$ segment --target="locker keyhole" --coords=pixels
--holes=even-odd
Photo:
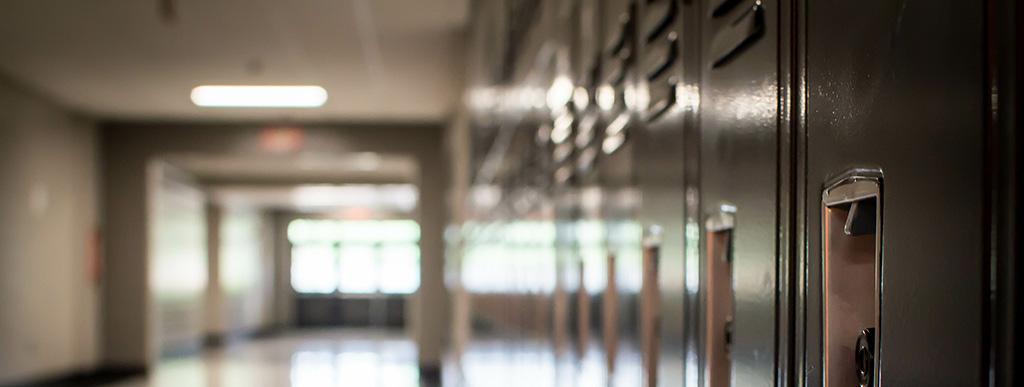
[[[874,368],[874,328],[869,328],[862,331],[857,341],[855,358],[856,362],[858,382],[861,387],[868,387],[873,384]]]
[[[731,353],[733,338],[733,321],[731,317],[727,319],[725,324],[724,331],[725,350],[726,356],[731,358]]]

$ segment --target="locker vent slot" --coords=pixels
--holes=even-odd
[[[718,17],[723,15],[730,11],[734,7],[742,1],[739,0],[714,0],[712,4],[712,17]]]
[[[616,58],[611,58],[605,61],[606,68],[603,82],[608,85],[617,86],[623,82],[625,78],[624,64],[623,61]]]
[[[619,23],[616,28],[611,28],[611,33],[605,45],[605,53],[609,56],[615,56],[619,55],[620,51],[626,48],[628,31],[630,24],[630,14],[623,12],[619,18]]]
[[[677,12],[675,0],[657,0],[649,3],[646,7],[642,25],[645,32],[645,37],[647,42],[652,42],[671,25],[675,18]]]
[[[756,5],[742,15],[735,21],[717,33],[717,36],[712,40],[711,51],[713,60],[713,67],[720,67],[726,63],[759,38],[764,35],[764,20],[763,9],[758,5]]]
[[[665,79],[658,82],[651,82],[649,86],[650,104],[646,113],[646,118],[649,123],[659,118],[673,106],[676,102],[676,83],[672,80]]]
[[[644,75],[647,80],[652,80],[664,74],[676,60],[678,56],[678,52],[677,37],[675,32],[670,32],[665,38],[658,41],[650,46],[645,54],[645,57],[641,67]]]

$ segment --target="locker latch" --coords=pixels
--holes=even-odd
[[[877,387],[881,351],[879,346],[881,313],[882,281],[882,176],[879,170],[858,169],[847,172],[822,192],[823,283],[823,328],[825,387]]]
[[[736,206],[722,204],[707,219],[705,225],[706,233],[706,259],[704,263],[706,274],[706,298],[707,360],[706,365],[707,387],[723,387],[731,385],[731,353],[734,341],[734,304],[733,267],[734,253],[733,242],[736,225]]]

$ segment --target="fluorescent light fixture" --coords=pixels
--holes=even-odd
[[[412,184],[388,184],[386,185],[301,185],[294,188],[290,194],[290,202],[301,210],[312,210],[326,208],[348,208],[361,207],[409,212],[415,209],[418,201],[418,189]]]
[[[195,105],[203,107],[284,107],[288,108],[311,107],[318,107],[323,105],[328,97],[326,90],[319,86],[311,85],[297,85],[293,86],[275,85],[203,85],[193,89],[191,93],[191,99]]]

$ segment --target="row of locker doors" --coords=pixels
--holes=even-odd
[[[585,289],[554,296],[555,333],[560,315],[576,313],[577,337],[591,331],[591,305],[603,309],[605,347],[614,348],[616,329],[637,338],[646,385],[757,386],[981,386],[989,374],[986,298],[988,294],[986,177],[986,98],[985,2],[939,0],[835,2],[768,0],[581,0],[568,11],[593,13],[565,25],[588,28],[587,18],[600,31],[562,40],[583,53],[572,59],[573,82],[588,92],[579,117],[604,109],[606,130],[580,138],[581,122],[558,148],[581,147],[563,154],[595,173],[576,182],[611,192],[636,189],[639,206],[610,216],[571,209],[555,220],[637,221],[645,231],[641,287],[628,306],[614,288],[616,254],[610,251],[604,300],[593,302]],[[649,98],[643,109],[631,112],[627,91],[641,89]],[[509,314],[508,301],[495,300],[490,314]],[[638,326],[622,329],[613,325],[621,313]],[[614,125],[623,117],[636,118],[628,125]]]
[[[690,109],[675,109],[634,129],[628,145],[641,197],[640,224],[662,230],[657,245],[646,246],[645,255],[656,257],[658,297],[659,312],[641,308],[640,331],[659,336],[660,359],[695,359],[700,368],[668,367],[700,375],[659,377],[658,363],[645,359],[647,384],[660,385],[669,380],[698,380],[705,386],[825,385],[830,386],[981,385],[987,377],[985,319],[985,107],[984,5],[980,2],[934,1],[872,2],[701,1],[646,1],[633,4],[635,15],[647,15],[671,2],[680,61],[676,89],[697,90]],[[645,358],[657,357],[650,338],[640,338]],[[644,322],[643,312],[658,318],[659,323]],[[643,55],[658,51],[653,39]],[[635,62],[642,74],[646,59]]]

